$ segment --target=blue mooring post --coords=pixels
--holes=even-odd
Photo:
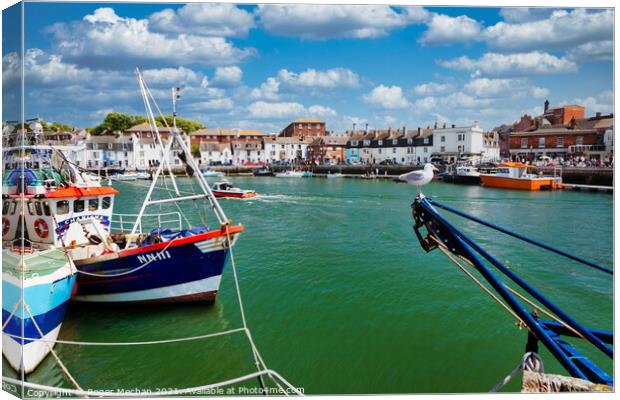
[[[527,312],[513,295],[507,289],[504,285],[482,262],[474,252],[474,250],[484,257],[516,283],[558,315],[569,318],[562,318],[597,347],[597,342],[602,345],[601,350],[607,354],[608,348],[596,337],[565,314],[528,284],[510,271],[492,256],[482,249],[474,242],[469,239],[437,213],[427,199],[415,199],[422,207],[426,211],[449,233],[451,239],[455,241],[459,247],[482,275],[526,324],[532,332],[552,353],[569,372],[573,376],[583,379],[588,379],[581,369],[567,356],[559,345],[551,338],[547,332],[535,318]]]

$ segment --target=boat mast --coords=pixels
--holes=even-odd
[[[207,198],[220,224],[223,225],[230,223],[228,219],[217,200],[211,191],[204,177],[199,173],[199,169],[192,157],[190,152],[184,140],[180,135],[176,123],[176,102],[178,94],[178,89],[173,89],[173,126],[172,133],[167,142],[165,148],[162,143],[151,106],[150,107],[149,97],[153,98],[145,83],[140,70],[136,67],[136,72],[140,85],[141,92],[145,105],[148,118],[162,151],[163,162],[159,164],[148,191],[129,236],[133,236],[141,225],[141,219],[148,205],[182,201],[185,200],[195,200]],[[203,191],[203,195],[181,196],[176,184],[173,173],[167,161],[173,144],[175,140],[187,156],[187,162],[197,173],[195,174],[200,186]],[[159,177],[163,170],[165,164],[174,184],[176,196],[175,198],[155,200],[150,199],[157,183]],[[132,241],[128,239],[126,247],[129,247]]]

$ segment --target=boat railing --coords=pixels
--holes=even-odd
[[[169,213],[147,214],[143,214],[139,221],[137,230],[141,235],[144,226],[148,229],[158,227],[164,227],[177,230],[182,230],[182,223],[181,214],[178,212],[167,212]],[[138,214],[113,214],[109,230],[113,233],[122,233],[131,230],[135,224],[138,218]]]

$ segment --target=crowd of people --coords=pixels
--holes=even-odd
[[[613,158],[600,159],[593,157],[588,158],[583,156],[572,156],[569,158],[556,157],[558,158],[542,157],[540,160],[530,161],[523,159],[519,161],[541,167],[546,166],[552,167],[557,166],[561,166],[567,168],[614,168],[614,162]]]

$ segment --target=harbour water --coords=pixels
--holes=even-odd
[[[413,233],[410,204],[415,194],[415,187],[388,181],[368,181],[353,179],[294,179],[231,177],[236,187],[256,189],[260,197],[250,200],[223,200],[222,205],[231,219],[247,228],[236,245],[235,255],[248,323],[266,364],[307,393],[387,393],[486,392],[515,367],[524,352],[527,331],[517,329],[513,319],[439,252],[424,253]],[[425,194],[456,208],[611,267],[613,262],[613,197],[607,194],[571,192],[519,192],[432,182],[424,188]],[[168,388],[198,386],[253,372],[251,353],[243,334],[196,341],[152,346],[114,347],[80,347],[57,344],[56,351],[83,387],[103,389]],[[216,304],[139,307],[99,307],[71,304],[59,338],[80,341],[136,341],[192,336],[241,326],[231,267],[227,265]],[[587,327],[612,330],[612,280],[610,276],[497,234],[472,223],[450,218]],[[116,197],[115,212],[136,213],[146,190],[141,181],[114,183],[122,193]],[[32,382],[69,387],[51,356],[28,379]],[[541,348],[546,372],[565,373],[546,350]],[[586,352],[608,372],[612,362],[598,352]],[[3,359],[4,375],[15,374]],[[512,382],[506,390],[519,390],[518,382]]]

